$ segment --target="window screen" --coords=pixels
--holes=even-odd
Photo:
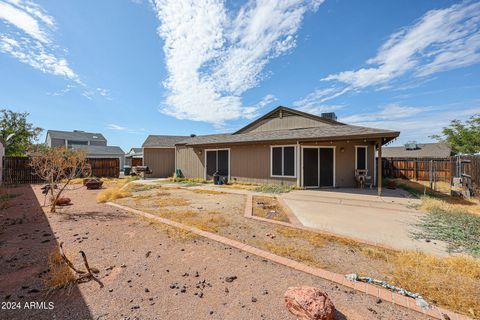
[[[274,147],[276,148],[272,148],[272,175],[277,176],[282,176],[282,147]]]
[[[295,147],[291,146],[285,147],[272,147],[272,160],[271,158],[272,174],[274,176],[288,176],[292,177],[295,176]]]
[[[366,155],[367,155],[365,147],[357,147],[357,169],[364,170],[362,169],[366,169]]]
[[[294,147],[284,147],[284,157],[283,155],[284,161],[284,168],[283,175],[286,176],[294,176],[295,174],[295,151]]]

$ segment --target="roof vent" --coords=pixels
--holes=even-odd
[[[85,132],[82,130],[73,130],[73,132]]]
[[[191,136],[192,138],[198,136],[195,134],[190,134],[190,138]]]
[[[336,116],[335,112],[329,112],[327,113],[321,113],[321,117],[325,119],[336,121],[337,120],[337,116]]]
[[[415,150],[419,149],[418,145],[417,145],[416,141],[410,141],[405,144],[405,149],[408,150]]]

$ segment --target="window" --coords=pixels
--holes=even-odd
[[[296,153],[295,146],[271,146],[271,176],[288,177],[296,177]]]
[[[362,170],[366,170],[367,168],[367,147],[365,146],[356,146],[356,160],[355,169]]]
[[[219,175],[224,176],[229,176],[229,150],[206,150],[206,178],[212,177],[214,173],[218,172]]]

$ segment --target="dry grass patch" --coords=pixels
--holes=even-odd
[[[220,213],[216,212],[197,212],[189,210],[181,211],[170,211],[166,210],[159,213],[159,215],[165,218],[198,228],[198,229],[214,233],[218,232],[219,228],[223,227],[228,226],[228,222]]]
[[[198,238],[198,235],[195,234],[189,231],[179,228],[173,227],[169,225],[162,223],[155,219],[150,218],[140,217],[140,218],[148,223],[148,225],[152,226],[161,230],[164,232],[171,238],[184,241],[190,240]]]
[[[256,241],[256,246],[257,246],[277,255],[289,258],[297,261],[302,262],[315,267],[322,267],[322,265],[311,251],[302,247],[291,244],[280,244],[270,241]]]
[[[195,193],[211,194],[213,195],[224,194],[224,192],[214,190],[202,189],[189,189],[189,191],[191,191]]]
[[[255,196],[253,199],[253,215],[268,219],[270,219],[278,221],[289,222],[289,219],[282,206],[278,202],[278,201],[275,197],[259,196]]]
[[[160,207],[186,206],[189,205],[189,201],[183,198],[177,197],[161,197],[155,200],[155,204]]]
[[[322,234],[318,233],[311,232],[299,229],[286,227],[276,227],[276,233],[281,236],[289,238],[302,239],[306,241],[315,247],[319,248],[325,246],[328,240]]]
[[[61,256],[58,248],[56,248],[49,253],[48,260],[48,264],[50,271],[47,278],[45,279],[45,283],[49,290],[54,290],[62,288],[71,288],[75,284],[76,278],[72,271],[65,262]]]
[[[110,201],[112,201],[118,199],[132,196],[132,194],[130,191],[120,188],[116,187],[112,187],[101,191],[98,194],[96,198],[97,202],[104,203]]]
[[[392,274],[392,278],[396,285],[406,288],[411,291],[420,293],[430,301],[435,301],[440,305],[452,310],[457,310],[475,317],[480,317],[480,305],[479,301],[480,293],[480,260],[465,256],[453,256],[440,258],[418,252],[399,252],[392,261],[393,270]]]

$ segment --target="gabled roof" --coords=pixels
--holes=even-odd
[[[181,136],[161,135],[149,135],[145,141],[142,146],[142,148],[156,148],[154,147],[161,148],[169,147],[173,148],[176,144],[185,139],[189,138],[189,136]]]
[[[131,148],[129,152],[126,154],[131,156],[134,155],[143,155],[143,149],[141,148]]]
[[[404,146],[392,147],[384,147],[382,150],[382,157],[385,158],[447,158],[451,156],[452,152],[451,148],[447,144],[443,142],[437,142],[439,143],[434,143],[416,144],[417,147],[414,149],[408,149]]]
[[[241,143],[272,141],[320,141],[373,138],[385,138],[383,143],[387,143],[400,135],[398,131],[394,131],[342,124],[337,125],[294,129],[287,129],[272,131],[268,131],[227,134],[217,134],[192,137],[179,142],[178,144],[193,145],[228,144]]]
[[[105,155],[120,156],[124,156],[125,154],[123,150],[120,147],[116,146],[104,146],[84,145],[72,145],[71,147],[78,150],[79,149],[87,151],[87,155]]]
[[[105,137],[100,133],[94,133],[77,130],[73,131],[48,130],[47,133],[52,139],[78,140],[83,141],[88,140],[103,141],[107,141]]]
[[[344,125],[344,124],[335,120],[325,118],[315,115],[286,107],[282,106],[279,106],[266,114],[250,123],[244,127],[233,133],[233,134],[237,134],[244,133],[249,129],[253,127],[260,122],[266,119],[270,118],[278,113],[282,113],[290,115],[296,115],[300,116],[321,122],[330,124],[335,125]]]

